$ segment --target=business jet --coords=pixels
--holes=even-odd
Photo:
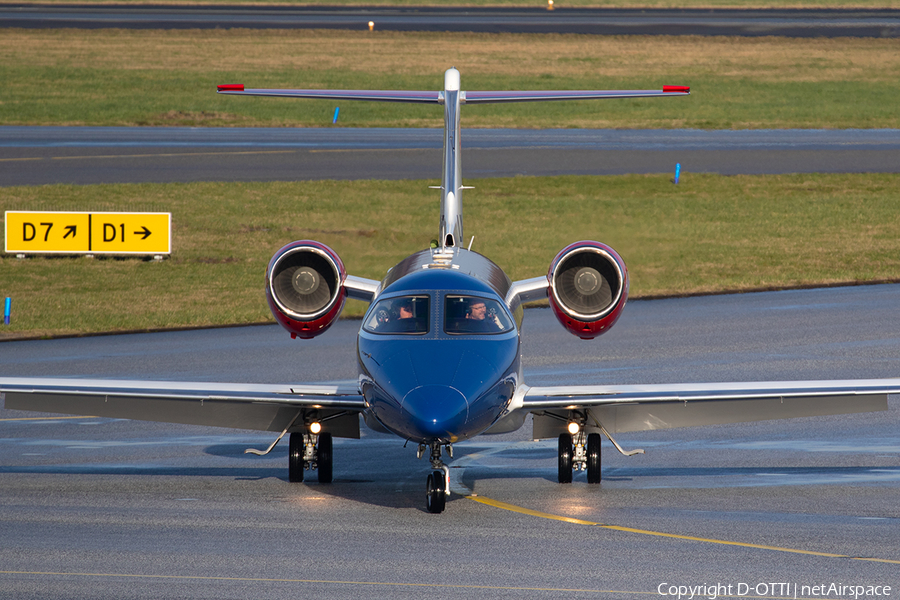
[[[337,252],[322,243],[302,239],[278,249],[267,266],[265,293],[274,318],[294,338],[309,339],[322,334],[337,320],[348,297],[370,303],[357,337],[358,380],[344,385],[215,383],[35,378],[0,378],[6,408],[260,430],[280,433],[267,450],[247,450],[264,456],[289,434],[288,479],[302,483],[307,471],[316,471],[319,483],[333,482],[333,437],[360,438],[360,421],[373,430],[391,433],[417,446],[419,459],[426,455],[431,463],[426,482],[426,510],[441,513],[450,494],[449,468],[443,461],[444,451],[452,458],[454,444],[484,434],[511,432],[522,427],[528,414],[533,415],[533,437],[558,439],[558,482],[571,484],[574,471],[585,471],[588,484],[601,482],[601,438],[605,435],[620,452],[633,455],[643,450],[624,451],[612,434],[677,427],[887,410],[887,394],[900,393],[900,379],[696,384],[528,386],[524,380],[521,358],[522,304],[546,298],[561,327],[587,341],[611,330],[623,312],[630,284],[625,262],[613,248],[596,241],[578,241],[563,248],[550,262],[547,275],[513,282],[496,263],[465,246],[463,230],[460,119],[461,105],[486,103],[687,96],[689,87],[666,86],[661,90],[595,91],[462,91],[458,69],[446,70],[442,91],[388,91],[247,89],[242,85],[220,85],[217,92],[228,95],[429,103],[444,106],[443,169],[438,237],[431,247],[411,255],[389,269],[381,282],[349,275]]]

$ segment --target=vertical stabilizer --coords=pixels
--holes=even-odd
[[[445,247],[456,247],[463,239],[461,166],[460,143],[460,107],[461,103],[460,76],[458,69],[450,68],[445,72],[443,97],[445,122],[444,128],[442,189],[440,227],[440,246]]]

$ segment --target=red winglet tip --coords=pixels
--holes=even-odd
[[[670,86],[666,85],[668,86],[663,86],[663,93],[690,93],[690,86]]]
[[[217,86],[217,91],[221,92],[224,91],[244,91],[244,84],[224,84]]]

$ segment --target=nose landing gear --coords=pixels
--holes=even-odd
[[[430,442],[431,454],[430,460],[433,471],[428,476],[426,483],[426,507],[428,512],[436,514],[444,511],[447,497],[450,493],[449,483],[450,473],[449,468],[442,462],[442,444],[438,441]],[[421,458],[426,448],[425,444],[420,444],[417,457]],[[449,455],[452,459],[452,448],[451,444],[446,444]]]

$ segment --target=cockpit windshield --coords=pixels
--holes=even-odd
[[[429,320],[430,300],[429,296],[402,296],[379,301],[372,310],[364,326],[365,331],[381,334],[423,334],[429,332]]]
[[[513,323],[507,314],[496,300],[470,296],[447,295],[445,299],[444,324],[444,331],[449,334],[494,334],[506,332],[513,328]]]

